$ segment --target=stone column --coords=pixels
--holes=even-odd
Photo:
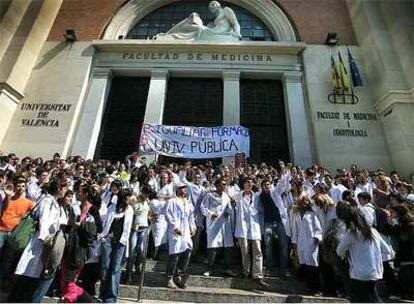
[[[105,108],[112,77],[112,72],[108,69],[95,68],[92,72],[92,77],[87,97],[83,108],[79,125],[72,149],[72,155],[80,155],[86,159],[93,159],[100,131]]]
[[[223,97],[223,125],[240,125],[240,71],[230,71],[228,72],[223,72],[223,90],[224,88]]]
[[[290,156],[295,164],[307,167],[311,165],[313,161],[310,137],[310,131],[308,123],[308,118],[304,98],[302,80],[302,72],[285,72],[282,77],[284,89],[287,123],[290,147]]]
[[[148,93],[146,108],[144,119],[144,123],[158,124],[162,124],[167,90],[168,74],[168,70],[159,69],[151,70],[151,80]]]
[[[223,125],[240,125],[240,71],[224,71],[223,74]],[[223,163],[229,165],[234,165],[234,157],[223,157]]]
[[[168,78],[168,70],[162,69],[153,69],[151,72],[151,80],[148,93],[146,108],[144,119],[144,123],[157,124],[162,124],[165,104],[167,92]],[[155,160],[155,155],[149,155],[145,157],[147,158],[147,164]]]

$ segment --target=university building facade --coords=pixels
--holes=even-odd
[[[0,148],[4,153],[15,152],[21,157],[27,155],[49,157],[55,152],[92,158],[120,159],[138,148],[142,123],[193,126],[241,125],[249,128],[251,136],[251,160],[275,162],[279,159],[290,160],[303,166],[318,162],[333,170],[354,164],[372,169],[397,170],[407,176],[414,171],[414,4],[411,0],[390,1],[336,0],[222,0],[221,5],[232,9],[240,24],[242,37],[240,41],[178,40],[153,39],[157,34],[166,32],[193,12],[197,12],[202,20],[212,20],[206,0],[3,0],[0,9]],[[365,86],[353,89],[354,95],[332,97],[331,56],[339,51],[346,60],[348,47],[358,65]],[[336,48],[325,44],[327,33],[337,33],[340,40]]]

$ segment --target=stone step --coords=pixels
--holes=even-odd
[[[147,259],[145,268],[147,273],[148,272],[161,272],[165,273],[167,268],[167,261],[158,261],[150,259]],[[188,269],[189,274],[196,275],[201,275],[206,269],[206,265],[202,263],[198,263],[190,262]]]
[[[183,290],[173,290],[161,287],[150,287],[144,286],[142,292],[142,298],[145,300],[154,300],[200,303],[274,303],[291,302],[300,303],[331,303],[329,302],[343,303],[347,302],[345,299],[321,297],[317,297],[298,295],[289,295],[274,293],[263,291],[249,291],[237,289],[202,287],[194,287],[190,286]],[[138,295],[138,286],[120,285],[120,297],[125,298],[136,299]]]
[[[196,275],[190,275],[188,282],[188,286],[195,287],[224,288],[247,290],[251,289],[256,284],[250,279],[246,279],[226,277],[215,277],[213,276],[207,277]],[[265,277],[265,281],[271,285],[263,290],[285,294],[306,294],[307,290],[306,285],[302,282],[292,278],[270,277]],[[165,272],[145,272],[144,285],[150,287],[164,287],[166,284]],[[133,285],[139,285],[140,279],[140,274],[133,274]]]

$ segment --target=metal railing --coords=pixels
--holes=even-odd
[[[137,302],[142,302],[142,292],[145,276],[146,265],[148,246],[149,241],[149,237],[151,230],[151,228],[149,227],[145,230],[144,239],[144,243],[142,255],[142,264],[140,274],[140,278],[138,294]]]

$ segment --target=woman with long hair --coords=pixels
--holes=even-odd
[[[322,238],[322,228],[320,222],[312,208],[311,201],[306,192],[302,192],[298,199],[296,201],[294,207],[294,218],[295,224],[292,233],[292,241],[294,249],[296,249],[298,255],[301,271],[305,278],[309,288],[313,294],[318,295],[320,292],[319,266],[318,257],[319,251],[318,246]]]
[[[102,226],[98,208],[93,205],[94,195],[92,186],[85,184],[80,186],[77,192],[77,197],[80,201],[80,214],[71,209],[68,223],[67,232],[68,236],[64,256],[62,261],[61,278],[61,289],[65,302],[73,303],[78,301],[87,302],[91,302],[92,298],[88,292],[81,287],[77,285],[77,281],[93,246],[98,234],[102,231]]]
[[[335,274],[334,270],[330,264],[326,262],[324,258],[320,258],[326,254],[330,254],[326,251],[330,251],[330,248],[324,244],[325,237],[327,233],[335,223],[337,218],[336,213],[336,204],[331,197],[327,193],[326,188],[323,184],[319,184],[322,191],[318,192],[315,185],[315,192],[317,193],[314,197],[315,211],[318,218],[321,224],[322,228],[323,239],[319,246],[319,253],[320,257],[319,259],[321,272],[323,294],[331,296],[336,296],[337,287],[335,283]]]
[[[44,248],[44,242],[55,234],[60,229],[67,224],[67,216],[64,206],[60,205],[58,201],[62,201],[61,198],[63,198],[67,190],[67,185],[65,180],[52,180],[49,184],[44,185],[43,192],[37,207],[36,212],[39,219],[39,228],[33,236],[23,253],[16,268],[15,274],[18,275],[18,280],[15,284],[15,290],[11,293],[10,302],[32,302],[37,303],[41,302],[43,297],[47,292],[53,281],[55,273],[51,273],[45,274],[42,259],[42,255]]]
[[[141,193],[138,197],[132,196],[130,200],[130,204],[134,211],[133,223],[130,238],[129,254],[127,264],[127,280],[129,284],[132,283],[132,279],[133,267],[135,264],[137,272],[140,268],[142,258],[142,254],[144,250],[144,241],[145,233],[148,227],[149,200],[151,196],[152,190],[149,185],[142,185]]]
[[[129,190],[123,189],[118,194],[117,204],[112,204],[108,209],[107,215],[103,225],[103,231],[99,238],[102,242],[101,251],[101,278],[100,299],[106,303],[115,303],[118,297],[119,288],[121,273],[121,266],[124,260],[125,252],[128,246],[131,229],[133,221],[133,209],[129,204],[129,199],[133,193]]]
[[[389,180],[383,175],[378,175],[375,179],[375,186],[376,186],[373,190],[374,201],[377,206],[381,208],[386,208],[388,205],[390,201],[389,195],[391,191],[391,186]]]
[[[377,231],[371,228],[367,222],[362,212],[359,208],[351,206],[349,202],[341,201],[337,203],[336,211],[338,218],[345,223],[347,230],[341,238],[336,250],[338,255],[343,258],[347,258],[350,265],[349,273],[351,280],[351,295],[350,293],[351,302],[361,303],[380,303],[381,299],[378,294],[376,286],[378,280],[382,279],[383,275],[383,267],[381,249],[381,239]]]
[[[396,247],[396,257],[395,261],[398,266],[399,264],[398,280],[401,290],[401,294],[404,299],[414,300],[414,249],[414,212],[411,205],[407,203],[400,204],[394,204],[389,206],[389,210],[391,214],[391,221],[392,225],[391,230],[391,234],[395,241]]]

